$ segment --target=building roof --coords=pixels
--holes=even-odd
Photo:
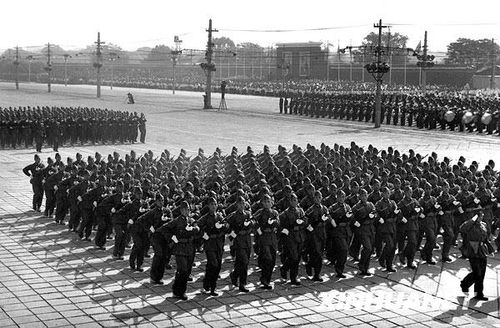
[[[275,45],[279,48],[303,48],[320,47],[324,43],[320,42],[313,42],[309,41],[311,42],[306,42],[286,43],[278,43]]]

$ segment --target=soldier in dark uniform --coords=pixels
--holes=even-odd
[[[468,293],[470,286],[474,285],[474,289],[476,294],[475,299],[481,301],[485,301],[489,300],[483,295],[483,285],[487,264],[487,255],[491,253],[491,248],[489,247],[488,234],[488,229],[485,223],[482,221],[483,215],[480,211],[476,216],[462,224],[460,231],[462,235],[466,236],[467,243],[465,246],[467,256],[469,260],[472,272],[467,275],[460,283],[461,288],[464,293]]]
[[[389,272],[394,272],[396,271],[393,266],[393,262],[395,253],[396,245],[395,241],[396,237],[396,220],[399,213],[396,203],[392,200],[390,200],[390,191],[386,186],[381,188],[382,197],[375,205],[376,210],[379,218],[378,223],[379,223],[378,228],[382,242],[382,249],[379,258],[379,264]]]
[[[96,219],[97,225],[97,231],[95,237],[95,243],[98,249],[105,250],[105,246],[107,238],[109,232],[112,227],[111,217],[116,211],[120,209],[123,204],[121,202],[124,186],[123,182],[120,180],[115,183],[114,192],[108,193],[98,205],[95,210]]]
[[[33,196],[32,207],[34,211],[40,212],[40,208],[42,204],[43,194],[44,192],[42,180],[43,180],[43,174],[45,166],[41,162],[39,155],[35,154],[34,157],[34,163],[27,166],[23,169],[23,173],[30,177],[30,183],[32,184]]]
[[[419,216],[419,237],[417,243],[417,247],[419,247],[424,234],[427,241],[421,251],[421,258],[427,262],[425,263],[432,265],[436,264],[432,257],[432,252],[436,242],[436,233],[437,222],[436,218],[438,206],[436,198],[432,194],[432,187],[429,183],[425,183],[424,188],[424,195],[419,199],[419,204],[422,210]]]
[[[82,216],[82,220],[79,226],[78,230],[78,234],[79,238],[86,241],[90,241],[90,236],[92,232],[92,228],[95,221],[95,210],[98,204],[102,200],[102,196],[104,193],[104,188],[107,182],[106,176],[99,176],[98,183],[97,187],[90,190],[81,196],[81,200],[79,204]]]
[[[233,285],[238,287],[238,280],[239,282],[239,290],[243,292],[248,292],[249,290],[245,287],[247,283],[247,275],[249,259],[251,251],[251,238],[250,234],[255,223],[249,211],[245,211],[245,200],[243,197],[239,196],[236,202],[237,206],[237,210],[230,215],[227,220],[229,227],[230,234],[229,235],[233,243],[233,247],[235,254],[235,259],[234,270],[231,272],[230,277]]]
[[[277,231],[279,224],[278,212],[272,208],[272,198],[268,195],[263,195],[261,200],[262,208],[257,211],[254,216],[257,224],[256,232],[258,236],[258,262],[261,269],[262,270],[260,280],[263,289],[272,290],[271,281],[272,273],[275,265],[278,246]]]
[[[162,217],[158,227],[154,227],[154,231],[151,237],[151,243],[154,251],[154,255],[152,261],[150,275],[150,283],[157,285],[162,285],[164,284],[162,280],[166,267],[171,268],[168,262],[169,261],[173,242],[172,239],[172,235],[168,230],[168,225],[173,219],[171,210],[166,206],[162,206]],[[164,205],[167,200],[164,197]]]
[[[180,204],[180,215],[172,221],[166,224],[166,230],[172,234],[172,240],[174,243],[174,247],[173,252],[176,259],[176,273],[174,282],[172,287],[174,296],[184,300],[188,299],[185,293],[187,289],[187,283],[194,259],[195,250],[194,249],[194,236],[199,232],[199,228],[194,220],[189,217],[190,211],[188,202],[182,201]]]
[[[437,207],[438,213],[438,221],[439,227],[443,229],[443,236],[442,259],[443,262],[451,262],[449,255],[449,251],[452,245],[452,242],[454,238],[454,234],[453,230],[454,224],[454,214],[458,207],[455,197],[449,194],[449,184],[444,180],[441,186],[442,191],[440,195],[436,200],[439,207]]]
[[[413,191],[410,186],[406,186],[404,189],[405,196],[397,205],[401,212],[398,218],[397,225],[397,239],[400,262],[404,265],[405,263],[409,269],[417,269],[413,262],[416,250],[418,226],[418,217],[422,211],[419,204],[412,196]]]
[[[139,119],[139,125],[140,137],[140,141],[141,143],[145,143],[146,131],[146,119],[144,113],[141,113],[141,115]]]
[[[163,214],[162,210],[164,199],[162,195],[158,193],[155,197],[155,200],[153,206],[150,210],[143,210],[149,205],[147,201],[141,206],[140,211],[143,214],[136,218],[131,226],[130,230],[129,230],[133,240],[133,246],[129,258],[129,265],[132,270],[138,272],[144,272],[142,267],[149,243],[149,232],[154,233],[155,229],[155,224],[158,228],[158,222],[160,222]]]
[[[350,221],[353,215],[352,214],[351,207],[345,203],[345,195],[344,191],[340,190],[337,193],[337,201],[330,207],[329,212],[332,219],[331,225],[333,227],[331,236],[333,240],[333,244],[331,250],[332,254],[327,254],[327,256],[331,258],[334,264],[337,277],[342,278],[346,278],[343,272],[344,272],[345,265],[349,248],[349,241],[351,240]]]
[[[308,224],[306,228],[307,232],[306,239],[306,251],[308,260],[306,264],[306,271],[308,276],[312,276],[312,272],[314,268],[314,275],[312,279],[313,281],[322,282],[323,280],[320,276],[323,259],[323,251],[325,247],[325,241],[326,237],[325,228],[326,223],[331,220],[329,216],[328,209],[322,204],[322,196],[320,191],[316,191],[314,194],[314,204],[310,207],[309,207],[305,213]]]
[[[140,214],[139,210],[141,206],[140,201],[143,195],[142,189],[139,187],[135,187],[133,193],[133,199],[127,198],[122,199],[122,201],[125,205],[118,210],[112,217],[112,221],[115,233],[115,244],[113,254],[113,258],[119,260],[123,260],[124,253],[127,242],[127,236],[129,227]]]
[[[302,208],[298,207],[297,195],[293,194],[290,197],[290,205],[287,210],[280,215],[280,228],[281,232],[284,236],[282,266],[280,269],[282,279],[286,279],[288,271],[290,271],[290,279],[292,285],[298,285],[302,284],[297,279],[298,269],[305,240],[305,228],[307,225],[307,219]]]
[[[359,194],[359,202],[352,208],[354,225],[359,229],[359,234],[360,242],[362,247],[361,254],[358,266],[360,271],[360,275],[365,276],[371,276],[371,273],[368,272],[370,259],[372,253],[375,234],[375,229],[373,223],[376,216],[375,207],[372,203],[367,201],[368,195],[366,189],[360,189]]]
[[[222,257],[224,249],[224,243],[226,230],[228,229],[228,225],[220,212],[217,212],[217,203],[216,199],[211,197],[207,200],[208,212],[200,218],[197,222],[204,241],[204,249],[206,256],[207,262],[203,284],[204,292],[208,293],[212,296],[219,296],[216,291],[217,281],[222,265]]]

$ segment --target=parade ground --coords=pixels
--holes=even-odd
[[[211,297],[200,293],[206,261],[204,254],[197,255],[193,272],[194,281],[188,284],[188,301],[180,301],[172,296],[171,287],[176,268],[166,271],[164,287],[149,284],[149,267],[152,259],[146,259],[143,273],[130,271],[127,261],[114,261],[111,256],[111,243],[105,252],[94,250],[94,244],[80,240],[63,226],[31,210],[31,185],[21,169],[33,161],[34,149],[0,150],[0,327],[118,327],[125,326],[158,327],[182,326],[199,327],[280,327],[297,326],[320,327],[464,327],[500,327],[500,253],[488,258],[485,286],[486,303],[472,300],[473,288],[468,296],[461,292],[459,282],[470,270],[467,260],[459,259],[454,247],[453,262],[428,266],[417,255],[415,271],[396,264],[397,272],[390,274],[381,270],[376,258],[372,259],[370,271],[375,275],[366,278],[356,275],[357,267],[349,260],[345,279],[336,279],[333,267],[323,266],[323,283],[308,281],[302,264],[299,274],[302,278],[302,285],[296,288],[280,281],[278,269],[274,273],[274,291],[259,289],[259,274],[252,254],[249,275],[249,293],[245,294],[232,287],[228,276],[233,264],[226,248],[219,284],[220,297]],[[49,95],[46,85],[22,84],[17,92],[13,83],[0,83],[0,106],[81,106],[143,112],[147,119],[146,144],[61,147],[59,152],[64,159],[79,152],[85,157],[98,151],[104,156],[115,151],[123,155],[133,149],[140,155],[150,149],[157,155],[166,148],[176,157],[183,148],[189,156],[194,156],[200,147],[210,156],[218,146],[225,155],[236,145],[241,155],[250,145],[258,154],[266,144],[275,153],[279,144],[291,150],[293,143],[305,148],[308,143],[318,146],[322,143],[348,145],[352,141],[366,147],[371,144],[379,149],[391,146],[403,153],[411,149],[425,156],[435,151],[441,160],[445,155],[455,162],[461,155],[466,158],[466,166],[476,159],[482,169],[490,158],[500,165],[500,137],[473,133],[430,131],[397,126],[384,126],[375,130],[371,124],[279,114],[277,98],[226,95],[228,110],[218,111],[220,94],[213,94],[213,110],[202,110],[203,99],[201,93],[177,91],[174,96],[171,91],[103,87],[101,100],[96,98],[96,86],[73,86],[53,85]],[[42,149],[42,161],[54,156],[52,149]],[[127,92],[133,93],[136,105],[125,104]]]

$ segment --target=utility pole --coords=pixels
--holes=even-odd
[[[14,64],[15,66],[15,82],[16,90],[19,90],[19,81],[18,76],[19,58],[19,48],[20,47],[16,46],[16,52]]]
[[[28,59],[28,81],[30,84],[31,80],[31,64],[33,60],[33,56],[32,55],[28,55],[26,58]]]
[[[365,72],[364,68],[365,64],[365,60],[366,46],[364,48],[363,46],[362,62],[362,69],[361,67],[362,73],[362,81],[364,84],[365,80]]]
[[[425,95],[426,89],[426,72],[427,54],[427,31],[425,31],[424,38],[423,53],[423,57],[422,76],[422,90]]]
[[[388,29],[387,44],[387,50],[389,57],[389,64],[391,67],[392,63],[392,59],[391,44],[391,35],[390,28]],[[391,85],[392,79],[392,70],[389,70],[389,77],[388,84]]]
[[[64,76],[65,86],[67,86],[67,62],[68,58],[71,58],[71,55],[67,54],[62,55],[64,56]]]
[[[404,83],[402,84],[406,85],[407,81],[407,61],[408,51],[406,47],[406,42],[404,45],[405,50],[404,61],[404,79],[403,77]]]
[[[215,71],[215,66],[212,62],[213,51],[212,32],[218,32],[218,30],[212,28],[212,19],[209,19],[209,26],[207,30],[208,34],[207,50],[205,57],[207,62],[200,65],[205,72],[207,77],[204,104],[204,109],[212,109],[211,100],[211,92],[212,76],[212,72]]]
[[[417,59],[419,60],[417,64],[421,69],[421,83],[422,91],[425,95],[426,89],[426,69],[434,66],[434,62],[433,61],[435,57],[432,55],[428,55],[427,35],[427,31],[425,31],[424,38],[423,55],[417,55]]]
[[[338,43],[338,55],[337,72],[337,81],[340,81],[340,64],[341,60],[340,49],[339,40]]]
[[[492,39],[491,58],[491,66],[492,64],[491,70],[490,85],[490,89],[496,89],[496,82],[495,78],[496,72],[496,61],[495,44],[494,39]]]
[[[172,93],[175,94],[176,84],[176,67],[178,58],[182,52],[181,47],[182,40],[180,40],[178,36],[174,36],[175,50],[171,51],[172,56],[173,74],[173,84]]]
[[[329,47],[330,45],[328,41],[327,41],[326,58],[326,80],[329,81],[330,79],[330,73],[329,56]]]
[[[348,47],[349,51],[350,60],[349,64],[350,62],[350,82],[354,81],[353,80],[352,73],[352,39],[350,42],[350,46]]]
[[[365,65],[365,67],[372,75],[376,81],[375,111],[375,115],[374,119],[375,123],[375,128],[379,128],[381,123],[381,86],[383,75],[389,71],[390,67],[386,62],[382,63],[381,56],[383,51],[381,46],[382,40],[381,41],[382,33],[382,28],[388,28],[388,26],[382,26],[382,21],[380,18],[378,25],[374,25],[375,28],[378,28],[378,44],[375,50],[377,57],[377,61],[373,63]]]
[[[50,43],[48,43],[47,46],[47,65],[45,68],[48,74],[48,93],[52,92],[51,91],[51,69],[52,71],[51,62]]]
[[[97,58],[97,62],[93,64],[95,65],[94,66],[97,70],[97,98],[101,98],[101,76],[100,72],[102,65],[102,55],[101,50],[102,44],[106,43],[100,40],[100,32],[98,32],[97,39],[98,40],[94,43],[97,45],[96,54]]]
[[[111,81],[110,90],[113,90],[114,78],[114,61],[120,58],[120,57],[117,53],[113,52],[109,53],[110,57],[109,59],[111,63]]]

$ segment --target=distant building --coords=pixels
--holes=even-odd
[[[326,77],[327,63],[327,51],[321,48],[322,42],[307,42],[305,43],[281,43],[277,44],[277,58],[276,58],[279,77],[284,76],[281,74],[286,74],[287,78],[298,79],[306,79],[317,78],[322,79]]]
[[[490,88],[491,79],[492,71],[492,67],[491,66],[480,69],[472,76],[472,89],[486,89]],[[500,65],[496,65],[495,70],[495,77],[494,75],[495,83],[495,87],[496,89],[500,88]]]

